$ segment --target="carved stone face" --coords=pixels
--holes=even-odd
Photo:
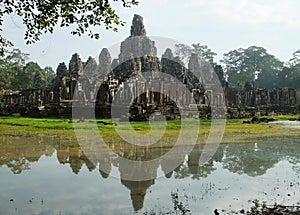
[[[131,37],[134,36],[146,36],[146,32],[143,21],[143,17],[139,15],[135,14],[132,22],[131,31]]]

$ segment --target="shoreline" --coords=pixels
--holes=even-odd
[[[87,126],[87,128],[94,124],[96,124],[99,130],[106,137],[115,137],[115,141],[119,138],[110,119],[98,119],[95,121],[76,122],[70,119],[50,118],[28,118],[16,116],[11,116],[9,117],[0,117],[0,135],[37,136],[56,136],[69,141],[76,140],[73,123],[75,123],[83,127]],[[242,122],[250,118],[244,119],[227,119],[226,121],[224,133],[221,143],[243,143],[261,140],[264,138],[300,137],[299,128],[295,128],[287,127],[270,123],[263,123],[245,124]],[[198,144],[204,143],[211,130],[210,129],[211,120],[200,120],[200,130],[190,130],[186,132],[198,132]],[[175,138],[178,134],[181,127],[180,120],[176,120],[172,121],[167,121],[167,127],[164,136]],[[132,122],[131,125],[137,133],[144,134],[148,133],[151,128],[148,122]],[[299,119],[300,115],[281,115],[271,117],[277,121]],[[128,130],[128,123],[118,123],[119,129]],[[189,122],[197,122],[197,119],[185,119]],[[161,126],[162,122],[156,121],[157,126]],[[163,146],[172,145],[173,144],[167,144]]]

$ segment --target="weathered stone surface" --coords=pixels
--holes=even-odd
[[[58,91],[61,84],[61,82],[62,78],[69,75],[68,69],[64,62],[63,62],[59,64],[56,70],[56,76],[53,80],[51,84],[51,88],[55,91]]]
[[[220,74],[215,73],[213,68],[210,63],[201,58],[200,55],[192,53],[188,64],[188,69],[187,76],[186,74],[188,84],[189,84],[195,88],[198,88],[199,85],[213,91],[218,91],[219,94],[222,87],[221,86],[219,80],[225,79],[223,78],[219,78]],[[189,74],[190,71],[193,75]]]
[[[83,74],[89,78],[91,78],[97,74],[97,68],[98,66],[96,60],[90,56],[87,61],[84,65]]]
[[[135,14],[132,22],[131,31],[131,37],[136,36],[146,36],[146,32],[143,21],[143,17],[139,15]]]
[[[121,180],[121,183],[125,186],[130,190],[130,193],[132,204],[134,211],[138,211],[142,209],[143,208],[144,200],[147,190],[150,186],[154,184],[154,180],[150,180],[137,182],[133,181]]]
[[[159,60],[156,56],[143,56],[141,59],[141,69],[142,73],[147,72],[157,72],[161,71],[161,64]],[[138,69],[140,69],[139,67]]]
[[[81,60],[78,54],[76,53],[74,54],[73,54],[71,59],[69,63],[69,72],[71,76],[76,78],[83,74],[83,65]]]
[[[201,74],[202,62],[201,58],[197,55],[196,54],[192,54],[189,60],[188,65],[188,70],[187,70],[185,75],[186,83],[189,87],[191,89],[195,89],[200,87],[202,82]]]
[[[225,87],[226,83],[225,77],[223,69],[221,65],[215,65],[214,67],[214,71],[215,71],[219,79],[220,83],[222,87]]]
[[[214,65],[214,68],[197,54],[191,54],[187,70],[178,57],[174,56],[171,49],[167,49],[163,55],[161,60],[157,58],[157,50],[154,42],[147,37],[142,17],[135,14],[131,29],[131,35],[121,43],[119,56],[111,62],[111,55],[105,47],[99,55],[99,66],[91,56],[84,65],[84,75],[83,71],[83,65],[78,54],[73,55],[68,67],[63,63],[59,64],[52,87],[52,91],[34,89],[24,90],[20,94],[8,95],[3,98],[4,107],[10,107],[5,111],[10,114],[19,109],[18,105],[25,109],[25,114],[29,113],[34,108],[38,110],[37,106],[47,104],[51,113],[62,115],[70,115],[70,108],[73,101],[80,101],[79,105],[89,105],[95,102],[97,115],[105,118],[110,116],[110,106],[114,98],[118,105],[129,105],[125,101],[130,101],[129,115],[131,120],[147,120],[154,112],[161,112],[171,119],[179,115],[178,107],[199,109],[199,117],[210,117],[212,113],[211,107],[221,105],[226,101],[229,117],[246,117],[253,116],[258,112],[263,115],[270,113],[294,113],[296,109],[296,89],[286,88],[270,90],[255,88],[251,82],[234,88],[229,86],[224,76],[224,71],[220,65]],[[36,74],[35,87],[39,88],[43,86],[42,74]],[[161,78],[161,71],[173,77],[166,81]],[[152,81],[145,78],[145,72],[154,72]],[[179,87],[183,85],[190,91],[193,97],[191,97]],[[177,97],[178,105],[171,99]],[[137,203],[136,210],[140,207]],[[180,82],[175,82],[175,78]],[[189,116],[188,111],[185,116]]]
[[[121,43],[119,59],[120,63],[122,63],[128,60],[133,56],[134,58],[138,57],[147,56],[157,56],[157,49],[156,49],[154,41],[150,40],[146,35],[145,27],[144,26],[142,17],[138,15],[135,15],[132,22],[131,31],[131,35]]]
[[[159,72],[161,69],[160,61],[157,57],[157,48],[155,47],[155,43],[146,36],[146,32],[143,24],[143,20],[141,16],[135,15],[133,19],[131,31],[131,36],[126,39],[121,43],[120,52],[118,59],[113,61],[113,74],[115,78],[122,82],[131,77],[135,75],[140,75],[144,72]]]
[[[213,77],[213,70],[211,65],[200,57],[200,55],[192,53],[188,64],[188,68],[199,80],[201,84],[206,83],[204,84],[210,83],[214,81],[214,78],[219,78],[217,77]]]
[[[103,48],[99,56],[99,70],[100,74],[109,74],[111,71],[111,56],[107,48]]]
[[[130,37],[125,40],[121,44],[119,59],[121,63],[126,61],[129,60],[133,55],[136,59],[136,57],[149,56],[157,56],[157,49],[156,49],[154,41],[150,40],[148,37],[144,36],[141,36],[137,37]]]
[[[201,78],[202,62],[202,61],[199,55],[197,54],[192,53],[192,54],[189,60],[188,64],[188,68],[192,73],[196,75],[196,78],[197,76],[199,80]]]
[[[125,81],[131,77],[138,74],[141,74],[142,68],[141,64],[141,59],[139,58],[134,58],[132,54],[130,54],[130,56],[128,60],[117,65],[113,65],[116,66],[113,71],[114,78],[118,80],[119,80],[120,83]],[[114,63],[120,62],[119,61],[119,60],[115,60]]]
[[[68,70],[66,64],[63,62],[59,64],[57,68],[56,73],[57,77],[61,78],[67,75],[68,75]]]
[[[168,48],[162,56],[161,61],[162,69],[161,71],[165,73],[169,74],[174,77],[179,81],[184,82],[185,72],[186,74],[186,69],[182,61],[180,61],[180,59],[176,57],[174,57],[172,50]]]
[[[115,69],[119,64],[119,60],[117,59],[113,59],[111,66],[112,69]]]
[[[162,60],[164,58],[171,60],[174,60],[175,58],[171,49],[169,48],[167,48],[162,56]]]

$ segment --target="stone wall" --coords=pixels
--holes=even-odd
[[[177,114],[179,106],[186,109],[197,107],[203,115],[210,115],[210,106],[218,106],[225,102],[230,112],[229,117],[236,117],[248,115],[256,110],[268,112],[295,112],[296,100],[296,89],[286,88],[269,90],[255,88],[251,82],[234,88],[229,87],[225,79],[223,69],[219,64],[213,67],[196,54],[191,54],[187,69],[180,59],[174,56],[171,49],[166,49],[160,60],[157,56],[157,49],[154,42],[147,36],[142,16],[135,15],[133,19],[130,34],[120,45],[120,52],[117,59],[112,59],[108,49],[103,48],[99,56],[99,64],[90,56],[86,62],[82,62],[80,56],[76,53],[72,56],[67,68],[66,63],[60,63],[57,68],[56,76],[52,84],[52,89],[28,89],[17,94],[4,96],[4,106],[14,111],[25,109],[24,113],[29,113],[32,107],[47,110],[55,115],[65,113],[70,116],[72,104],[76,101],[76,105],[88,106],[92,103],[96,104],[97,111],[102,112],[98,115],[110,117],[109,109],[114,98],[117,105],[129,105],[131,113],[145,119],[155,111],[160,111],[167,115],[172,115],[171,119]],[[160,77],[162,73],[173,77],[166,82]],[[150,81],[145,77],[150,71],[152,76]],[[178,105],[171,100],[172,96],[178,99]],[[181,85],[188,89],[189,93],[182,90]],[[76,84],[78,89],[75,94]]]

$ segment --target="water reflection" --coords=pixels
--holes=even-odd
[[[216,169],[214,166],[214,162],[219,162],[221,161],[223,156],[223,152],[222,147],[219,148],[214,155],[210,160],[210,161],[201,166],[199,166],[199,161],[201,154],[203,146],[204,145],[196,145],[188,156],[187,162],[183,162],[179,167],[175,169],[175,173],[174,177],[180,179],[186,178],[187,177],[191,177],[192,179],[196,179],[205,178],[209,175]]]
[[[253,143],[241,144],[233,144],[221,145],[210,161],[202,166],[198,165],[203,146],[197,144],[192,151],[174,171],[165,171],[172,160],[162,160],[150,168],[143,170],[155,176],[158,170],[164,172],[166,178],[182,179],[189,178],[193,180],[200,180],[209,176],[216,170],[216,163],[221,164],[223,169],[242,175],[244,174],[253,177],[264,175],[270,169],[282,160],[286,160],[290,163],[295,165],[294,170],[299,174],[299,169],[296,165],[300,163],[300,158],[299,154],[300,150],[300,139],[286,139],[282,137],[277,139],[261,139]],[[86,156],[82,149],[77,146],[76,143],[56,137],[51,137],[0,135],[0,168],[5,166],[15,174],[20,174],[31,169],[31,166],[39,161],[42,156],[52,157],[56,156],[59,164],[68,165],[74,174],[78,175],[85,165],[91,173],[95,170],[99,171],[99,176],[106,180],[109,176],[111,171],[118,171],[121,177],[130,173],[117,156],[110,156],[106,153],[94,157],[93,162],[89,161],[90,155]],[[130,190],[130,196],[132,203],[133,210],[138,211],[143,208],[145,197],[149,188],[156,183],[154,179],[145,181],[135,181],[121,180],[120,183]],[[142,150],[126,150],[116,143],[114,147],[123,156],[127,158],[133,158],[146,157],[148,159],[161,153],[169,149],[153,147]]]
[[[253,177],[260,176],[264,174],[276,164],[280,161],[286,159],[289,161],[293,161],[293,163],[298,163],[300,160],[299,152],[300,152],[299,146],[300,142],[299,139],[293,139],[281,137],[268,139],[263,140],[263,139],[258,142],[245,144],[230,144],[225,146],[224,153],[222,160],[223,167],[231,172],[241,174],[246,174]]]
[[[55,147],[52,147],[52,143],[55,143],[53,138],[49,138],[45,139],[44,137],[24,137],[8,135],[0,135],[0,166],[6,165],[14,174],[20,174],[24,170],[29,170],[31,163],[38,161],[42,155],[52,156],[55,151]],[[51,145],[50,147],[49,142]]]

